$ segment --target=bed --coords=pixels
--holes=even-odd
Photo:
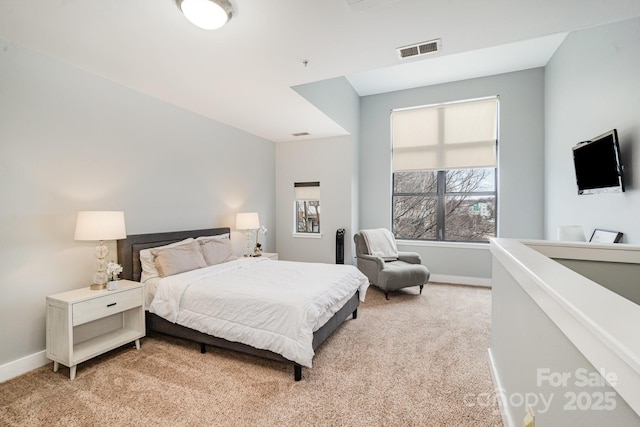
[[[309,356],[350,316],[357,319],[357,310],[369,284],[367,279],[354,266],[302,263],[254,258],[243,258],[162,278],[149,279],[147,259],[150,249],[178,244],[186,239],[221,238],[230,234],[229,227],[197,230],[131,235],[117,242],[118,261],[123,268],[120,278],[144,282],[147,301],[146,329],[199,343],[202,354],[206,351],[206,344],[269,359],[292,364],[295,382],[302,379],[302,367],[312,367]],[[252,292],[264,293],[269,291],[262,289],[263,284],[251,283],[258,277],[272,278],[268,282],[277,288],[267,296],[277,298],[271,294],[282,294],[284,299],[293,299],[284,296],[292,274],[282,279],[283,289],[278,289],[277,270],[294,271],[296,280],[310,283],[309,287],[322,286],[318,282],[327,270],[327,281],[337,274],[345,275],[344,281],[349,281],[348,290],[334,282],[326,285],[339,292],[324,313],[317,313],[311,337],[311,331],[306,323],[300,328],[305,330],[297,334],[305,339],[293,350],[282,351],[280,344],[266,344],[262,341],[254,342],[253,328],[239,337],[234,335],[229,339],[228,328],[217,329],[209,326],[203,327],[197,315],[195,326],[182,320],[192,318],[193,311],[182,308],[183,301],[193,301],[203,307],[203,296],[195,293],[200,292],[215,293],[211,299],[212,311],[235,309],[234,313],[242,312],[238,307],[245,307],[255,314],[255,301],[242,302],[243,306],[232,296],[222,302],[221,295],[227,295],[230,281],[246,282]],[[273,307],[263,311],[278,317],[304,311],[303,317],[310,317],[308,301],[290,307],[291,301],[286,301],[287,307],[285,312]],[[180,301],[180,307],[168,305],[167,301],[172,300],[171,291]],[[212,286],[205,286],[205,281],[212,281]],[[249,316],[256,321],[260,321],[259,316]],[[213,286],[227,286],[221,290]],[[213,304],[223,304],[216,309]],[[285,322],[295,326],[296,322]],[[144,271],[141,265],[146,262]],[[260,299],[263,295],[254,297]]]

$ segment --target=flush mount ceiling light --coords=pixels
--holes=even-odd
[[[233,8],[231,4],[228,0],[177,0],[177,3],[186,18],[195,25],[200,28],[208,30],[218,29],[231,19],[233,12]]]

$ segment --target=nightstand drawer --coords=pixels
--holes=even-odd
[[[141,305],[142,301],[142,288],[141,288],[110,294],[73,304],[73,326],[82,324],[130,309]]]

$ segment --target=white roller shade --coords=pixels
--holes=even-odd
[[[497,163],[496,153],[497,133],[497,98],[484,99],[403,110],[392,111],[393,171],[434,170],[441,170],[465,168],[495,167]]]
[[[295,196],[296,200],[301,201],[320,201],[320,182],[303,182],[301,183],[294,183],[295,192]]]

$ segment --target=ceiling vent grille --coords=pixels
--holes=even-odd
[[[412,57],[417,56],[435,53],[441,50],[441,39],[437,39],[435,40],[429,41],[402,47],[396,49],[400,59],[404,59]]]
[[[351,10],[352,12],[356,12],[361,11],[367,9],[378,7],[397,2],[398,0],[346,0],[347,5]]]

